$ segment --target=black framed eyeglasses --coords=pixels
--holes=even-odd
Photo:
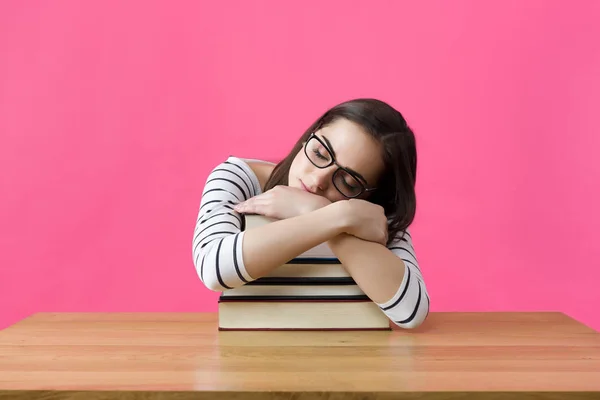
[[[325,143],[313,132],[309,137],[304,146],[304,153],[314,166],[321,169],[326,168],[334,164],[338,167],[332,177],[332,181],[336,189],[344,196],[348,198],[355,198],[366,192],[376,190],[376,187],[366,187],[366,181],[359,174],[347,168],[340,166],[337,162],[329,146]]]

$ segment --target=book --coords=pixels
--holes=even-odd
[[[267,274],[268,277],[293,278],[319,278],[332,277],[339,278],[350,277],[350,275],[341,263],[325,262],[321,260],[293,259],[287,263],[277,267]]]
[[[391,330],[389,320],[379,307],[368,299],[346,300],[326,300],[315,298],[311,299],[288,301],[275,299],[264,301],[258,299],[254,301],[228,301],[223,299],[219,299],[219,331],[236,330],[354,330]]]
[[[391,329],[389,320],[383,312],[360,288],[328,246],[325,242],[303,253],[284,264],[275,268],[266,275],[240,286],[223,291],[219,299],[218,311],[219,315],[219,330],[361,330],[366,329],[387,330]],[[259,215],[244,215],[244,230],[271,223],[277,220]]]
[[[352,278],[348,277],[339,278],[335,277],[288,278],[264,277],[250,282],[242,286],[227,290],[223,292],[221,298],[225,298],[243,296],[259,296],[263,298],[286,296],[320,296],[324,297],[331,296],[355,296],[364,295],[364,293]]]

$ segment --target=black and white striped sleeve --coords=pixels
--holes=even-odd
[[[405,271],[403,280],[396,293],[390,300],[382,304],[378,304],[385,314],[397,325],[403,328],[410,329],[418,327],[426,318],[429,312],[430,301],[426,286],[417,259],[410,233],[407,229],[404,235],[401,231],[397,237],[388,247],[392,252],[403,260],[405,267]]]
[[[252,279],[247,272],[243,263],[242,244],[244,234],[243,227],[243,217],[233,209],[233,205],[246,200],[256,195],[260,190],[259,184],[253,172],[246,163],[235,157],[229,157],[226,161],[220,164],[212,170],[207,179],[203,192],[192,242],[192,249],[193,260],[198,276],[205,286],[211,290],[221,291],[243,285]]]

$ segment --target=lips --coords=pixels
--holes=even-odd
[[[299,180],[301,185],[303,189],[304,190],[310,193],[314,193],[313,194],[315,193],[307,187],[302,181],[303,180]]]

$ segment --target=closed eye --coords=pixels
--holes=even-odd
[[[357,186],[351,184],[346,181],[346,179],[343,179],[343,182],[346,187],[352,190],[358,189],[357,188]]]
[[[313,153],[319,158],[323,160],[328,160],[328,158],[322,154],[320,153],[318,149],[313,149]]]

